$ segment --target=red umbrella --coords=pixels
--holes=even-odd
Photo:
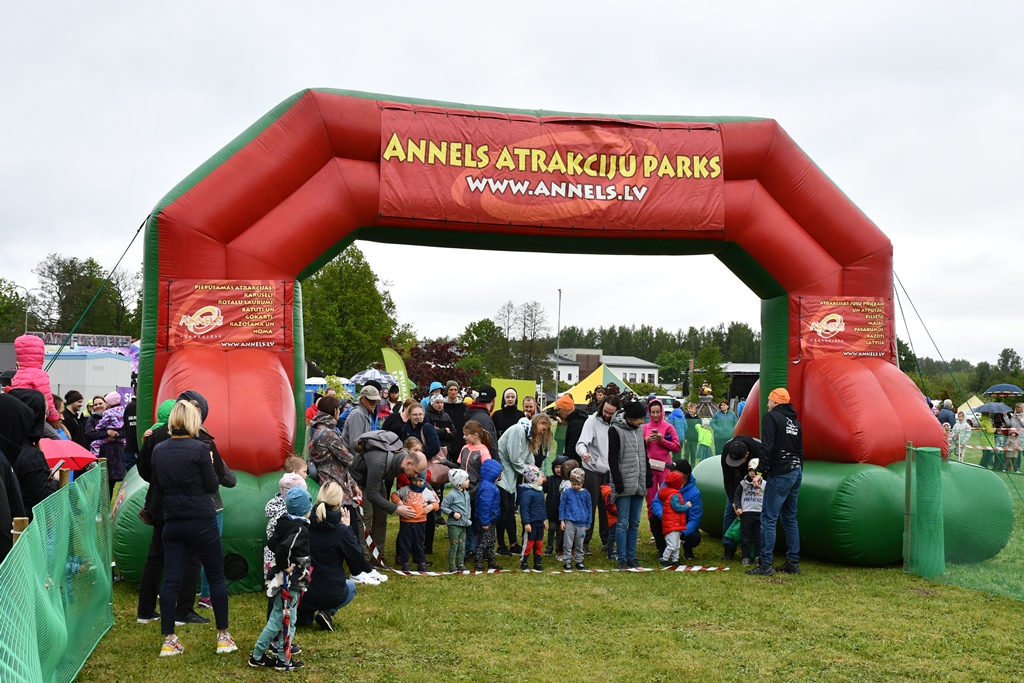
[[[41,439],[39,443],[40,448],[43,452],[48,465],[52,468],[60,461],[64,461],[62,467],[73,470],[79,470],[98,459],[91,452],[75,442],[66,440]]]

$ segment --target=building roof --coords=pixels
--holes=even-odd
[[[617,356],[601,355],[601,361],[603,364],[617,367],[630,367],[656,369],[660,368],[657,364],[632,356]]]
[[[725,373],[730,375],[743,374],[760,374],[760,363],[724,363],[722,368]]]
[[[579,365],[578,361],[572,358],[562,355],[548,354],[548,359],[552,362],[556,362],[560,365]]]

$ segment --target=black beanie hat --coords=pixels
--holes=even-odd
[[[66,393],[64,400],[66,404],[71,404],[84,398],[80,392],[76,390],[71,390]]]
[[[643,418],[646,414],[646,410],[642,403],[634,401],[625,404],[624,408],[625,418],[630,419]]]

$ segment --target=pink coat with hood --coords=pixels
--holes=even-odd
[[[648,405],[648,414],[652,405],[662,406],[661,416],[657,422],[652,420],[643,426],[643,430],[648,458],[657,460],[667,463],[671,463],[673,454],[679,452],[681,448],[680,440],[674,427],[664,419],[665,415],[664,407],[659,399],[652,399]],[[663,436],[662,440],[647,442],[645,441],[655,429]]]
[[[56,423],[61,419],[56,410],[53,401],[49,374],[43,370],[45,354],[45,347],[42,339],[33,335],[23,335],[16,338],[14,342],[16,356],[19,367],[12,381],[12,388],[24,388],[37,390],[43,394],[47,403],[47,422]]]

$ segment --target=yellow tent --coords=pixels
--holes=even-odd
[[[603,364],[586,378],[582,380],[575,386],[566,393],[572,397],[574,402],[577,406],[586,405],[587,401],[587,394],[592,392],[598,386],[607,386],[610,382],[614,382],[620,389],[620,393],[627,391],[632,391],[625,382],[616,375]]]
[[[976,408],[984,403],[977,395],[973,395],[957,409],[957,412],[963,412],[969,417],[972,413],[971,409]]]

